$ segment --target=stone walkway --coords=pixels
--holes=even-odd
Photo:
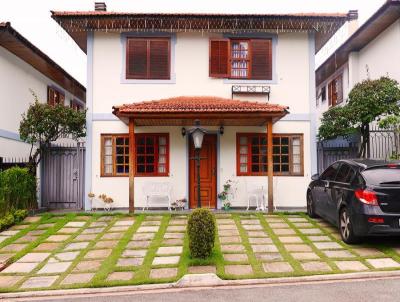
[[[82,215],[69,214],[62,216],[29,217],[21,224],[0,233],[0,264],[2,268],[0,275],[0,289],[11,291],[50,288],[63,288],[91,286],[123,285],[174,281],[188,273],[216,273],[223,278],[252,278],[309,275],[315,274],[400,269],[400,244],[392,243],[384,244],[380,243],[373,246],[348,246],[341,242],[337,230],[321,220],[313,220],[301,215],[223,214],[216,215],[218,237],[214,254],[210,261],[202,262],[203,266],[195,266],[198,262],[190,259],[186,234],[187,215],[139,215],[134,217],[121,215],[108,216],[102,215]]]

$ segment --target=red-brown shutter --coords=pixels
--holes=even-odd
[[[209,73],[210,77],[216,77],[220,78],[225,77],[229,77],[229,56],[230,58],[229,49],[229,39],[211,39],[210,42],[209,66]]]
[[[149,79],[170,79],[170,43],[169,39],[155,39],[149,41]]]
[[[333,92],[332,82],[331,81],[328,85],[328,105],[331,106],[332,106]]]
[[[126,52],[127,50],[126,57],[126,77],[129,79],[139,79],[147,77],[147,40],[144,39],[128,38],[127,43]]]
[[[251,41],[251,78],[254,79],[268,80],[272,80],[272,43],[270,39],[255,39]]]

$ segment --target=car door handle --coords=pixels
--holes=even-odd
[[[325,182],[324,189],[325,193],[330,186],[330,183],[329,182]]]

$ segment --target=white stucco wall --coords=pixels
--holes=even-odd
[[[346,100],[349,93],[356,83],[360,82],[368,78],[375,79],[385,75],[395,79],[400,83],[400,20],[398,20],[390,26],[378,36],[359,51],[350,53],[347,63],[341,67],[332,75],[321,84],[317,89],[317,92],[321,86],[326,85],[339,74],[343,72],[343,82],[344,100]],[[318,124],[323,112],[329,109],[328,100],[322,103],[320,101],[317,108]]]
[[[7,157],[27,158],[29,156],[30,146],[18,140],[18,132],[21,116],[28,108],[30,103],[35,102],[30,90],[34,90],[41,102],[47,102],[47,86],[50,85],[56,87],[65,94],[65,104],[69,107],[69,100],[78,99],[69,93],[21,59],[0,46],[0,102],[1,106],[0,115],[0,157]],[[10,138],[11,135],[14,139]]]
[[[92,91],[93,131],[89,134],[92,138],[92,153],[87,153],[92,165],[91,172],[87,177],[89,190],[97,194],[104,193],[114,198],[116,207],[128,207],[128,177],[100,177],[100,137],[102,133],[128,133],[128,126],[111,115],[113,105],[159,99],[177,96],[204,95],[231,98],[232,82],[209,77],[209,35],[198,33],[180,33],[176,35],[176,43],[171,43],[173,55],[172,63],[174,83],[157,84],[150,81],[143,83],[128,83],[121,78],[123,71],[123,47],[120,33],[94,33],[93,56],[88,62],[93,62],[89,68],[91,72],[88,81],[88,95]],[[290,107],[290,115],[283,121],[277,122],[274,126],[274,133],[304,133],[304,177],[274,177],[275,204],[280,207],[305,207],[305,192],[310,176],[310,102],[312,85],[310,85],[310,56],[311,49],[308,33],[287,33],[278,35],[275,50],[276,77],[270,82],[263,84],[271,87],[270,103],[276,103]],[[135,177],[135,206],[143,206],[142,186],[146,181],[168,181],[173,185],[172,200],[184,197],[188,198],[188,161],[187,138],[181,137],[181,127],[135,127],[136,132],[170,132],[170,177]],[[226,180],[236,176],[236,132],[265,132],[265,127],[230,127],[226,126],[224,135],[220,136],[217,158],[218,162],[217,191],[220,192]],[[245,206],[247,201],[244,189],[244,181],[267,185],[267,177],[258,176],[256,177],[237,177],[239,182],[238,194],[234,206]],[[239,79],[236,83],[249,84],[254,82]],[[265,102],[266,96],[250,99]],[[207,129],[213,130],[212,126]]]

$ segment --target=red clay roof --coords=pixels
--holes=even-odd
[[[265,113],[286,113],[289,107],[280,105],[274,104],[251,101],[235,100],[209,96],[179,96],[181,97],[176,97],[165,99],[128,104],[125,104],[121,106],[114,106],[114,113],[185,113],[196,112],[211,113],[209,112],[218,113],[252,112]]]

